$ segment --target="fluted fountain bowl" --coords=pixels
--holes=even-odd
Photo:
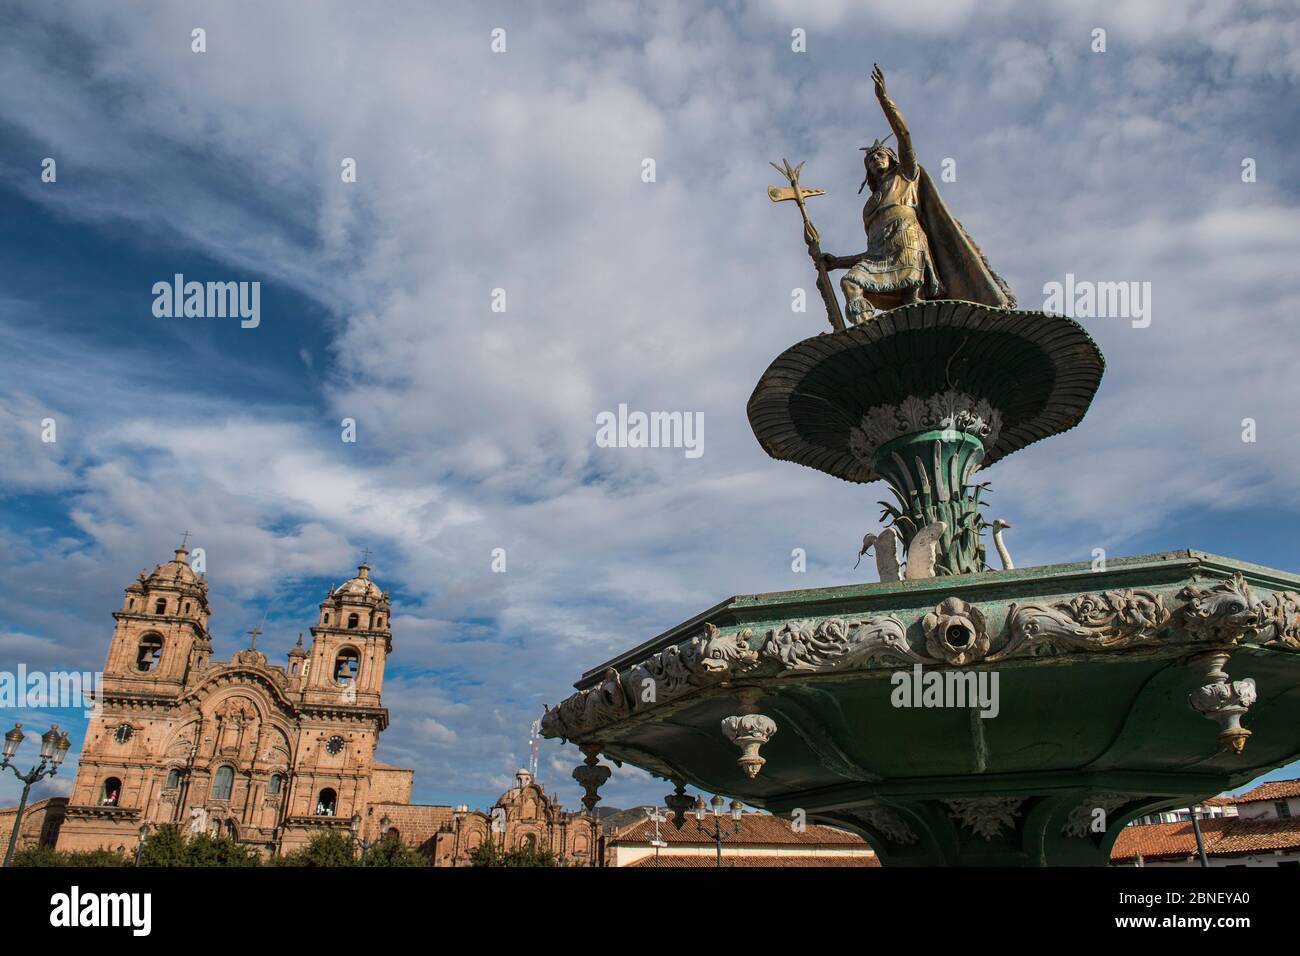
[[[993,308],[965,301],[934,300],[896,308],[862,325],[804,340],[783,352],[762,375],[747,405],[750,424],[763,449],[775,459],[797,462],[854,483],[881,479],[875,463],[876,452],[892,440],[930,429],[975,433],[984,443],[984,466],[1032,443],[1076,426],[1099,388],[1105,362],[1094,341],[1076,321],[1051,313]]]

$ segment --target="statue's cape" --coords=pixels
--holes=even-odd
[[[927,237],[933,262],[943,289],[942,298],[963,300],[999,308],[1015,308],[1015,297],[1005,282],[989,265],[981,251],[947,207],[924,167],[918,167],[920,175],[918,217]]]

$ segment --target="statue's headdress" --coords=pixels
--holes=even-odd
[[[860,185],[858,192],[860,194],[863,188],[867,185],[869,178],[869,166],[867,165],[871,156],[877,152],[883,152],[889,155],[896,165],[898,161],[897,154],[890,148],[884,145],[894,134],[892,132],[883,139],[876,139],[871,146],[861,147],[860,150],[864,152],[864,164],[867,168],[868,173]]]

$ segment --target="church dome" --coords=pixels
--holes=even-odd
[[[378,599],[382,597],[383,592],[369,576],[370,566],[363,564],[358,567],[358,575],[338,586],[332,593],[334,597],[357,598],[369,598]]]
[[[189,552],[183,548],[177,548],[172,560],[158,565],[146,576],[142,575],[145,588],[160,587],[196,587],[206,590],[206,583],[199,578],[185,559]]]

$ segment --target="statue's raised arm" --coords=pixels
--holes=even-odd
[[[903,174],[909,179],[916,179],[918,167],[915,153],[908,129],[901,112],[887,92],[883,73],[878,64],[873,64],[872,78],[876,96],[898,143],[899,149],[899,163]]]

